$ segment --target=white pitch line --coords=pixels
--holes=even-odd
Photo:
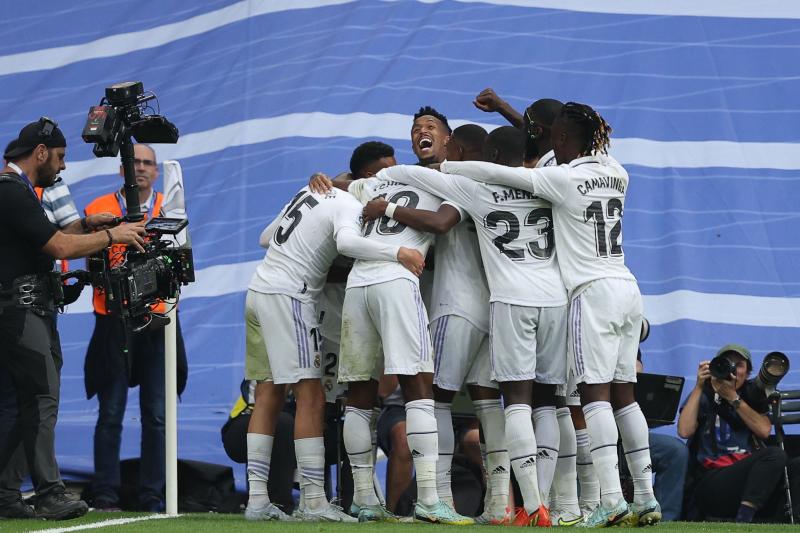
[[[63,533],[93,529],[97,529],[111,526],[122,525],[143,521],[161,519],[174,518],[182,515],[169,516],[167,515],[158,514],[139,517],[114,519],[61,528],[56,528],[40,530],[36,530],[36,533]]]

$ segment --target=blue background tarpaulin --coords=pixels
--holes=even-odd
[[[0,56],[0,138],[4,146],[25,124],[45,114],[57,120],[68,138],[66,180],[81,211],[92,198],[119,188],[118,159],[95,159],[80,135],[89,106],[97,104],[106,86],[123,80],[140,80],[158,95],[162,112],[181,129],[180,143],[156,146],[158,157],[182,162],[198,281],[184,292],[180,311],[190,365],[189,383],[179,406],[179,457],[227,463],[218,433],[238,392],[243,373],[245,287],[264,251],[256,244],[261,230],[314,171],[338,172],[346,169],[352,149],[363,140],[377,139],[394,145],[400,162],[414,162],[409,139],[412,114],[422,105],[433,105],[453,120],[501,126],[503,118],[478,111],[470,101],[489,85],[519,110],[541,96],[585,102],[597,108],[614,128],[611,152],[629,169],[631,181],[626,207],[624,244],[628,263],[640,282],[653,333],[643,348],[647,371],[687,376],[687,390],[693,386],[697,363],[728,341],[750,346],[757,364],[768,350],[786,351],[795,366],[783,386],[800,388],[800,202],[798,196],[800,157],[800,8],[790,3],[711,0],[707,2],[607,1],[242,1],[210,0],[192,3],[178,1],[79,0],[72,2],[6,2]],[[59,321],[65,359],[57,447],[62,468],[91,472],[96,400],[85,400],[82,367],[93,320],[87,292]],[[138,388],[130,394],[122,452],[124,457],[139,455]]]

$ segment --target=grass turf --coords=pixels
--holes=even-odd
[[[298,533],[363,533],[379,529],[387,533],[422,533],[425,528],[442,528],[451,529],[463,533],[474,533],[491,531],[493,526],[443,526],[419,523],[409,524],[352,524],[318,523],[245,522],[243,515],[191,514],[178,517],[143,521],[88,530],[97,532],[112,531],[121,531],[134,532],[144,531],[200,533],[223,531],[227,533],[249,532]],[[797,526],[783,525],[742,525],[727,523],[695,523],[675,522],[658,524],[655,529],[641,530],[656,533],[760,533],[797,531]],[[93,512],[79,519],[59,522],[16,520],[0,521],[0,531],[12,533],[57,528],[70,528],[109,520],[147,516],[140,513],[97,513]]]

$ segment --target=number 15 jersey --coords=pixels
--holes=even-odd
[[[636,279],[625,264],[622,246],[622,216],[629,179],[627,172],[613,157],[600,155],[578,158],[567,164],[535,169],[513,168],[482,162],[444,162],[441,167],[443,172],[462,175],[483,182],[515,187],[534,193],[552,203],[556,243],[563,280],[570,294],[590,281],[603,278]]]
[[[279,214],[280,223],[270,241],[267,253],[252,277],[249,288],[257,292],[268,294],[285,294],[306,303],[316,304],[332,262],[338,255],[336,239],[339,235],[349,233],[357,236],[360,232],[361,205],[351,194],[334,188],[327,193],[314,193],[304,186]]]

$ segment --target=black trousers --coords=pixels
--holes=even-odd
[[[20,488],[24,479],[28,474],[27,461],[25,457],[23,446],[19,445],[11,460],[0,473],[0,507],[14,501],[20,496]],[[17,401],[17,393],[9,372],[0,370],[0,449],[4,444],[7,438],[11,438],[14,431],[18,416]]]
[[[5,308],[0,316],[0,370],[9,378],[16,392],[17,410],[17,419],[0,445],[0,471],[6,476],[5,481],[15,481],[13,469],[20,468],[20,458],[15,458],[21,443],[29,468],[34,487],[39,496],[64,490],[55,456],[55,428],[58,411],[62,357],[59,336],[51,314],[40,315],[28,310]],[[0,503],[8,503],[18,498],[19,492],[11,486],[0,487]]]
[[[766,447],[739,461],[730,466],[705,472],[696,485],[694,496],[695,503],[704,516],[734,519],[742,501],[752,502],[758,510],[756,514],[757,521],[784,522],[783,507],[785,502],[784,469],[787,464],[787,455],[777,447]],[[800,509],[800,459],[796,459],[788,463],[795,517]]]

